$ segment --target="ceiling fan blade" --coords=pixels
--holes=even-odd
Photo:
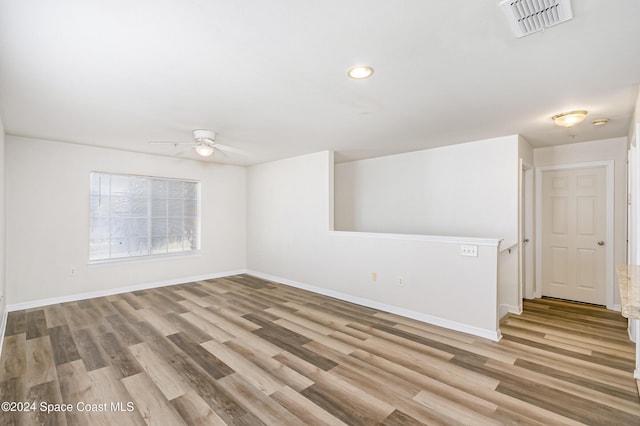
[[[192,142],[185,142],[167,141],[150,141],[147,143],[152,144],[170,144],[174,145],[189,144],[195,144]]]
[[[217,143],[216,142],[213,146],[213,147],[222,151],[225,151],[238,154],[240,155],[249,156],[251,155],[251,153],[247,151],[221,144]]]

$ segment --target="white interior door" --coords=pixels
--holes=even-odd
[[[590,167],[543,171],[542,176],[541,234],[542,238],[542,295],[602,305],[606,305],[606,255],[605,244],[613,242],[605,242],[606,230],[606,167]]]

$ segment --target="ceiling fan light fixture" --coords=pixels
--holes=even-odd
[[[374,69],[369,66],[358,65],[360,66],[355,66],[349,69],[347,73],[350,78],[355,79],[365,79],[369,77],[374,73]]]
[[[197,154],[204,157],[208,157],[212,155],[214,151],[213,147],[207,144],[200,143],[194,147]]]
[[[575,111],[565,112],[553,116],[552,119],[556,125],[563,127],[572,127],[577,124],[581,123],[585,118],[588,112],[589,111],[583,110],[577,110]]]

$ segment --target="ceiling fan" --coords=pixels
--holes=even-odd
[[[230,152],[242,155],[250,155],[250,153],[242,150],[225,145],[216,142],[216,132],[204,129],[196,129],[192,131],[194,140],[195,141],[187,142],[155,141],[148,142],[151,144],[172,144],[175,146],[182,144],[188,144],[192,145],[197,154],[204,157],[208,157],[212,155],[215,150]]]

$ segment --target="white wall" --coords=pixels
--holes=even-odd
[[[638,143],[640,139],[640,94],[636,100],[635,110],[630,124],[628,140],[628,191],[630,203],[628,211],[628,236],[629,240],[628,249],[627,262],[633,264],[640,264],[640,224],[638,202],[640,199],[640,144]]]
[[[533,154],[530,146],[522,137],[509,136],[371,159],[335,164],[335,230],[375,232],[503,238],[503,248],[511,247],[519,242],[519,183],[520,175],[519,156],[533,165]],[[518,246],[500,254],[499,293],[500,317],[507,312],[519,312],[521,303],[518,269]]]
[[[628,146],[628,195],[629,199],[628,214],[628,245],[627,262],[633,264],[640,264],[640,252],[639,248],[640,242],[640,222],[638,218],[639,212],[637,201],[640,195],[640,153],[638,141],[638,136],[640,133],[640,125],[634,122],[631,126],[635,129],[630,134]]]
[[[5,134],[2,119],[0,116],[0,322],[4,317],[6,302],[6,244],[5,211]],[[4,323],[0,328],[0,340],[4,333]]]
[[[254,274],[362,303],[492,338],[497,338],[497,240],[468,240],[473,244],[478,244],[479,257],[460,257],[460,243],[429,237],[331,232],[331,201],[333,197],[333,154],[327,151],[249,167],[247,173],[247,268]],[[377,272],[376,282],[371,279],[372,272]],[[399,277],[403,277],[403,286],[399,285]]]
[[[627,167],[626,163],[627,151],[627,137],[609,139],[541,148],[534,149],[534,161],[536,167],[554,165],[570,164],[610,160],[614,160],[614,265],[626,263],[627,201]],[[614,305],[620,305],[620,295],[616,279],[614,287]]]
[[[352,162],[335,164],[335,230],[436,235],[458,235],[480,237],[501,237],[513,242],[517,241],[518,136],[510,136]]]
[[[91,292],[106,291],[124,287],[159,282],[166,282],[208,276],[217,273],[245,269],[245,168],[57,142],[6,136],[7,247],[7,302],[14,304]],[[88,265],[89,233],[89,175],[90,171],[99,171],[201,180],[202,204],[201,255],[166,258],[154,260]],[[72,277],[70,270],[73,265],[78,273]]]
[[[630,241],[632,241],[632,245],[630,248],[633,254],[630,258],[634,264],[640,264],[640,210],[639,206],[640,200],[640,116],[636,125],[634,151],[631,153],[634,157],[634,171],[631,177],[633,180],[633,192],[631,193],[633,221],[632,228],[632,233],[630,233]]]

